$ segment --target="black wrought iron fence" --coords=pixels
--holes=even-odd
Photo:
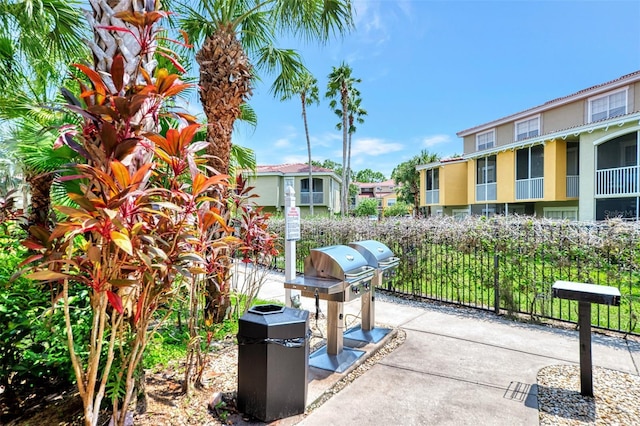
[[[368,239],[375,239],[387,245],[402,260],[394,277],[383,284],[384,289],[392,292],[503,313],[529,314],[532,318],[546,318],[577,323],[578,302],[552,298],[551,286],[558,280],[582,282],[618,287],[622,295],[620,307],[595,305],[592,310],[592,324],[596,327],[635,334],[640,334],[640,227],[637,223],[614,221],[587,224],[574,222],[558,222],[519,217],[473,218],[461,220],[450,218],[409,219],[387,219],[380,222],[353,218],[341,220],[321,219],[303,220],[301,224],[301,239],[297,244],[297,271],[302,274],[304,260],[310,249]],[[272,229],[282,235],[283,221],[273,220]],[[276,263],[282,268],[284,260],[282,256]]]

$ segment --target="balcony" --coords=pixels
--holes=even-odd
[[[476,202],[485,201],[495,201],[497,198],[497,183],[489,183],[485,184],[476,184]]]
[[[426,204],[439,204],[439,189],[435,189],[437,190],[427,190],[426,193]]]
[[[516,200],[537,199],[543,198],[544,190],[544,178],[540,177],[536,178],[516,180]]]
[[[566,177],[566,194],[567,198],[579,198],[579,176],[575,175],[570,175]]]
[[[314,205],[318,205],[323,204],[324,200],[323,199],[324,192],[314,192],[312,193],[313,199],[313,203]],[[309,192],[301,192],[300,195],[300,202],[299,200],[300,205],[308,205],[310,204],[309,200],[310,200]]]
[[[596,171],[596,185],[595,192],[596,196],[621,195],[629,195],[638,193],[638,166],[629,166],[627,167],[615,168],[599,170]]]

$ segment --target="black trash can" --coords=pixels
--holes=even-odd
[[[238,383],[237,402],[239,411],[266,422],[303,413],[306,405],[309,345],[308,311],[301,310],[275,305],[255,305],[239,319],[238,344]]]

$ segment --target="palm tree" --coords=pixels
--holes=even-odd
[[[274,44],[278,35],[288,34],[322,42],[327,41],[332,34],[343,34],[353,27],[351,0],[257,0],[253,1],[239,0],[203,0],[192,6],[182,3],[187,16],[179,23],[192,40],[201,45],[196,57],[200,67],[200,97],[207,118],[210,164],[218,173],[227,173],[232,140],[233,125],[240,113],[240,108],[252,95],[252,84],[259,71],[276,75],[270,91],[277,96],[292,92],[291,87],[294,77],[305,71],[300,55],[292,49],[277,48]]]
[[[59,116],[46,108],[56,104],[56,94],[64,78],[67,63],[87,56],[87,51],[82,40],[87,30],[82,25],[79,1],[53,0],[0,2],[0,85],[4,88],[0,93],[0,121],[9,131],[2,142],[11,149],[22,163],[27,181],[31,189],[31,202],[28,219],[30,225],[47,226],[50,208],[50,190],[53,180],[52,170],[58,162],[55,157],[48,161],[41,156],[52,154],[51,146],[45,147],[43,142],[52,140],[43,135],[50,124],[54,124]],[[28,154],[22,151],[27,148]]]
[[[259,70],[276,76],[270,90],[276,97],[292,92],[291,87],[294,77],[305,71],[300,55],[292,49],[277,48],[274,44],[278,35],[288,34],[305,37],[309,40],[326,41],[332,34],[343,34],[353,26],[350,0],[202,0],[193,5],[182,2],[183,18],[180,22],[180,26],[196,44],[201,45],[195,57],[200,67],[200,97],[207,120],[208,166],[216,173],[228,174],[234,124],[241,114],[241,108],[252,95],[252,84]],[[222,268],[209,280],[207,292],[207,318],[215,322],[222,322],[230,302],[228,295],[230,265],[224,253],[218,261]]]
[[[348,104],[348,119],[349,127],[348,131],[347,166],[347,178],[346,187],[350,189],[352,172],[350,167],[351,159],[352,137],[356,130],[355,123],[361,124],[365,122],[363,117],[367,115],[367,111],[361,107],[361,99],[359,90],[353,88],[350,94]],[[336,110],[336,114],[341,115],[341,111]],[[341,123],[336,126],[340,129]]]
[[[309,187],[309,205],[310,215],[314,215],[313,200],[313,169],[311,153],[311,147],[306,110],[306,105],[319,104],[319,90],[317,84],[317,79],[307,72],[306,72],[294,81],[292,88],[293,92],[285,94],[281,100],[289,99],[295,95],[299,95],[300,97],[307,147],[308,155],[308,163],[309,167],[308,171]]]
[[[344,62],[338,67],[333,67],[331,72],[328,77],[327,91],[324,97],[331,98],[330,108],[343,119],[336,127],[342,130],[343,136],[343,150],[342,175],[343,189],[341,199],[341,214],[343,217],[347,210],[348,188],[348,160],[347,158],[349,149],[348,146],[349,141],[348,137],[349,127],[349,108],[350,94],[354,89],[354,85],[362,81],[352,77],[352,69]]]

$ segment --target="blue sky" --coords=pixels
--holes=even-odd
[[[354,76],[362,79],[359,89],[368,115],[353,136],[352,169],[356,171],[368,168],[383,173],[388,178],[396,165],[416,155],[424,148],[443,157],[462,152],[462,143],[456,132],[524,110],[640,69],[640,1],[517,1],[355,0],[356,31],[340,40],[333,40],[324,47],[287,41],[280,46],[299,49],[307,66],[317,79],[322,99],[320,105],[308,108],[313,160],[342,162],[342,134],[334,127],[339,120],[329,109],[328,100],[324,99],[328,74],[343,61],[352,67]],[[234,134],[234,143],[253,148],[259,165],[308,161],[299,99],[281,102],[269,93],[270,78],[264,77],[254,90],[250,103],[258,115],[258,126],[254,129],[242,124]]]

